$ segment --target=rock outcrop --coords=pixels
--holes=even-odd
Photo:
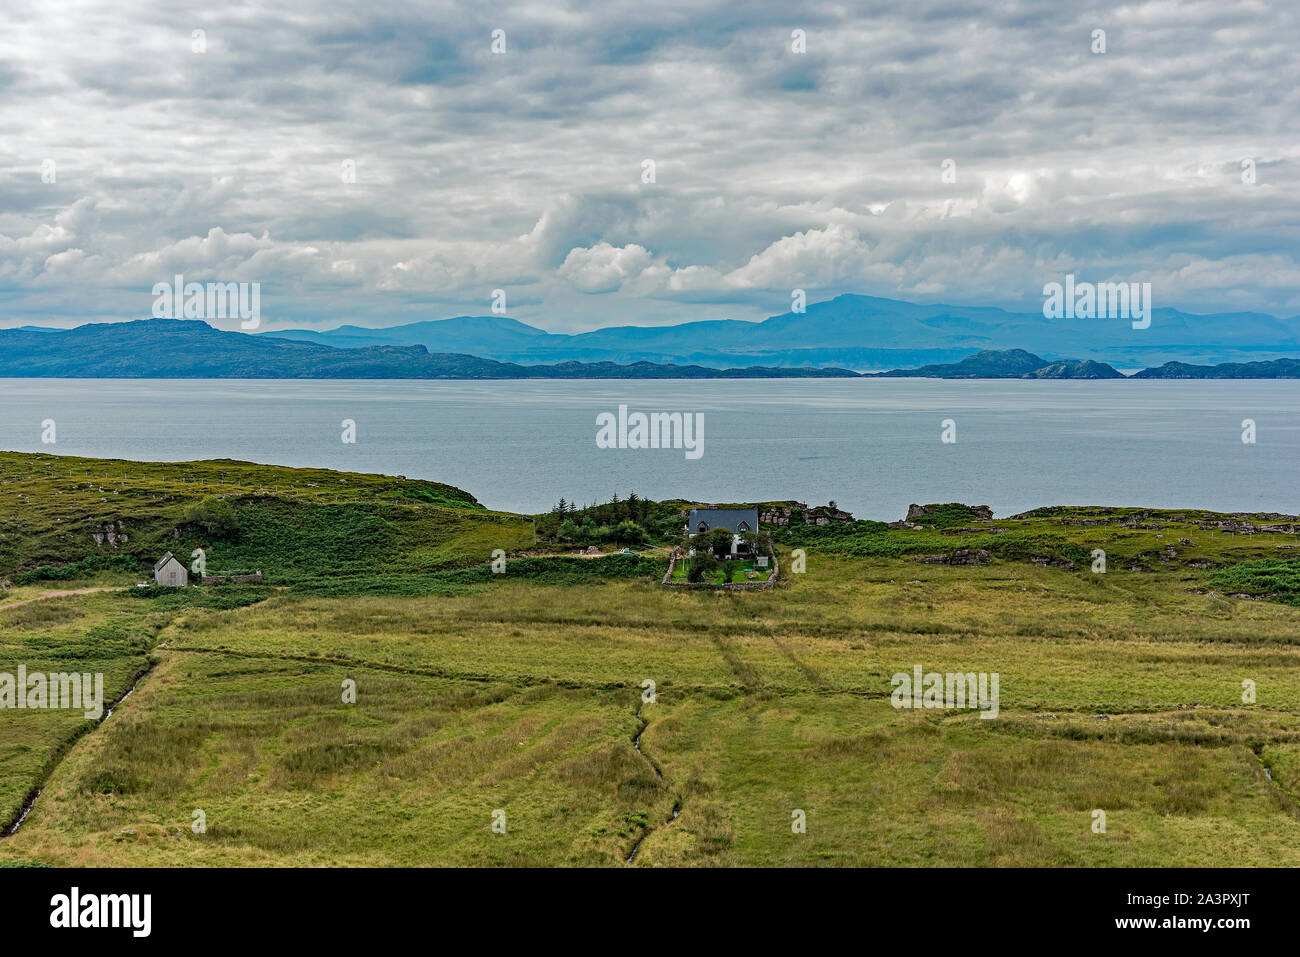
[[[123,521],[119,520],[115,523],[106,523],[101,526],[96,526],[96,531],[91,533],[96,545],[102,545],[106,542],[112,546],[129,543],[129,536],[122,531],[124,527]]]
[[[984,549],[959,549],[949,554],[924,555],[917,558],[918,562],[954,565],[982,565],[989,564],[992,558],[991,553]]]
[[[910,504],[905,521],[913,522],[949,506],[942,504],[930,504],[924,505]],[[981,520],[992,520],[993,514],[989,506],[982,505],[978,506],[965,506],[971,513],[973,518]]]
[[[773,526],[786,527],[790,525],[796,512],[801,513],[803,524],[823,526],[836,523],[848,523],[854,520],[852,514],[829,505],[812,507],[797,502],[790,505],[773,505],[759,506],[759,523]]]

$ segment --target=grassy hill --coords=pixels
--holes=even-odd
[[[205,549],[208,571],[262,569],[271,583],[363,573],[427,571],[487,562],[494,547],[516,549],[534,541],[531,520],[486,510],[468,492],[435,482],[316,469],[293,469],[222,460],[180,463],[143,463],[0,451],[0,577],[67,574],[53,567],[74,564],[90,578],[99,570],[143,575],[166,550],[175,553],[188,567],[193,549]]]
[[[18,568],[49,560],[86,561],[80,509],[114,504],[133,535],[163,543],[194,500],[225,494],[239,526],[228,547],[285,586],[97,592],[19,603],[84,579],[15,585],[0,602],[0,666],[104,672],[110,698],[137,689],[102,725],[65,712],[0,710],[0,826],[43,789],[20,831],[0,841],[0,864],[241,865],[817,865],[1300,866],[1300,856],[1300,542],[1293,518],[1137,508],[1053,507],[992,521],[961,505],[938,506],[905,527],[859,522],[774,528],[785,582],[771,593],[677,592],[658,586],[664,563],[652,556],[554,557],[535,553],[531,522],[485,512],[463,491],[400,479],[219,463],[164,466],[5,456],[0,514]],[[900,711],[890,706],[891,675],[924,669],[1000,674],[1000,716],[986,721],[970,710]],[[619,502],[589,516],[611,528],[630,511],[653,518],[676,504]],[[483,565],[489,536],[523,530],[501,575]],[[368,558],[354,564],[329,535],[346,523]],[[112,568],[94,572],[99,583],[134,580]],[[806,813],[806,834],[791,831],[794,810]],[[1106,551],[1106,572],[1091,571],[1095,550]],[[205,811],[207,831],[190,829],[194,810]],[[792,574],[794,549],[802,549],[807,570]],[[1097,809],[1106,811],[1106,832],[1091,830]],[[355,681],[355,704],[340,694]]]

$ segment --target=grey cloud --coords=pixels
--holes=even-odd
[[[790,287],[802,282],[812,296],[852,292],[1023,308],[1051,269],[1152,277],[1163,305],[1300,313],[1300,198],[1297,193],[1300,13],[1283,5],[1229,10],[1214,2],[1109,4],[1074,11],[1050,0],[1023,0],[990,8],[957,2],[834,4],[615,1],[564,8],[546,0],[491,5],[403,0],[370,8],[336,0],[232,13],[185,1],[123,0],[68,28],[53,9],[24,8],[0,42],[0,288],[6,324],[138,315],[136,286],[155,268],[217,269],[255,277],[293,325],[399,321],[484,311],[492,287],[508,287],[512,313],[558,330],[606,324],[770,315],[788,309]],[[505,28],[509,53],[489,53],[490,32]],[[808,54],[789,51],[793,28],[808,31]],[[1107,30],[1107,54],[1089,52],[1092,29]],[[58,161],[58,182],[40,182],[42,158]],[[208,53],[190,53],[191,30],[206,30]],[[1241,159],[1256,161],[1257,184],[1240,182]],[[658,182],[640,183],[640,162],[655,159]],[[957,160],[957,183],[939,180],[944,158]],[[355,162],[356,183],[342,181],[342,161]],[[213,257],[214,228],[226,253]]]

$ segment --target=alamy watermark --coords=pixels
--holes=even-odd
[[[51,913],[49,921],[51,928],[62,929],[91,928],[130,929],[134,938],[145,938],[151,934],[152,894],[144,893],[102,894],[82,893],[78,886],[72,886],[68,894],[57,894],[50,898]]]
[[[1077,282],[1073,274],[1066,274],[1065,283],[1049,282],[1043,286],[1043,316],[1048,319],[1099,318],[1131,319],[1132,329],[1145,329],[1150,327],[1152,307],[1151,283]]]
[[[17,675],[0,671],[0,709],[65,709],[82,710],[87,719],[97,720],[104,715],[103,673],[28,673],[25,665],[18,665]]]
[[[602,449],[683,449],[686,460],[697,460],[703,456],[703,413],[655,412],[650,413],[634,412],[629,414],[627,405],[619,405],[617,416],[611,412],[600,412],[596,418],[596,446]]]
[[[182,274],[176,274],[172,284],[160,282],[151,287],[154,298],[152,314],[154,318],[215,320],[240,319],[240,327],[246,330],[258,328],[260,324],[260,282],[185,282]]]
[[[980,709],[980,719],[996,718],[999,713],[999,673],[952,673],[924,672],[920,664],[914,666],[912,674],[900,672],[892,676],[891,705],[897,709]]]

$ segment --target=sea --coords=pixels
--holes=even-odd
[[[1225,511],[1300,512],[1300,380],[1133,380],[1065,381],[864,378],[804,380],[547,380],[525,381],[154,379],[0,379],[0,449],[172,463],[217,458],[397,475],[439,481],[465,489],[490,508],[527,513],[549,511],[560,498],[582,505],[630,495],[721,503],[797,500],[813,506],[830,502],[862,519],[897,520],[915,503],[959,502],[990,506],[998,517],[1049,505],[1188,507]],[[698,457],[688,448],[601,447],[596,438],[602,412],[635,426],[637,412],[688,414],[703,427]]]

